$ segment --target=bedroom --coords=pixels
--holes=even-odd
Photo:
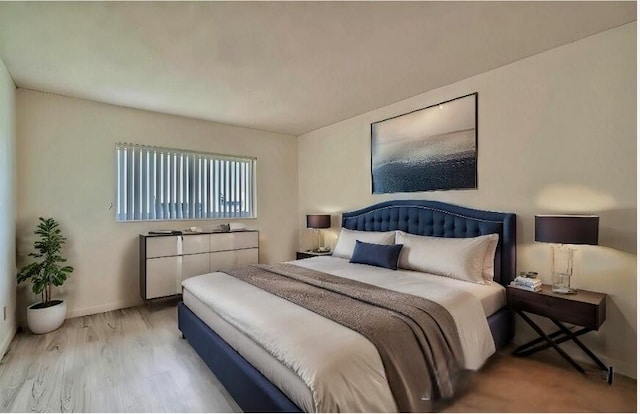
[[[466,14],[460,5],[437,6],[443,23],[465,22],[480,32],[471,49],[462,47],[464,33],[446,40],[447,47],[460,47],[455,54],[426,48],[429,53],[440,53],[439,65],[410,49],[434,31],[402,31],[404,21],[421,17],[417,11],[390,5],[311,6],[287,12],[284,5],[263,5],[265,19],[248,4],[234,14],[222,9],[210,16],[195,6],[126,6],[0,3],[0,58],[3,62],[2,91],[0,218],[2,224],[0,304],[7,309],[7,317],[0,325],[0,351],[8,350],[17,324],[24,324],[26,307],[32,300],[25,285],[15,286],[15,270],[24,264],[37,216],[58,218],[69,241],[64,251],[75,270],[70,279],[56,294],[68,301],[68,319],[139,305],[137,235],[158,228],[210,227],[219,222],[115,222],[113,208],[115,185],[114,144],[121,141],[157,146],[258,157],[258,218],[239,221],[260,232],[260,263],[294,260],[296,250],[309,248],[314,241],[304,222],[306,213],[331,214],[333,227],[323,234],[331,245],[335,244],[341,214],[383,201],[401,198],[435,200],[485,210],[517,213],[517,271],[539,271],[543,278],[550,265],[549,247],[534,242],[533,215],[544,213],[591,213],[600,215],[600,246],[580,248],[576,280],[579,288],[608,294],[606,321],[598,332],[585,335],[583,341],[621,376],[636,378],[636,50],[635,3],[502,5],[500,9]],[[374,195],[370,189],[370,124],[474,92],[478,92],[478,189],[470,190]],[[214,50],[215,56],[199,56],[195,45],[207,44],[207,17],[226,29]],[[518,320],[515,341],[521,344],[534,336],[530,328]],[[482,22],[493,17],[495,32],[486,33]],[[208,72],[212,70],[231,86],[217,83]],[[325,16],[327,25],[310,24],[319,16]],[[421,65],[411,69],[414,57]],[[242,7],[224,4],[215,7]]]

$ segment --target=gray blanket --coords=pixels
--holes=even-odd
[[[363,335],[376,346],[382,360],[389,385],[400,412],[418,412],[431,411],[436,400],[452,398],[463,371],[463,356],[459,337],[452,316],[440,305],[427,299],[386,289],[289,264],[256,265],[225,272],[230,275],[292,302],[343,325]]]

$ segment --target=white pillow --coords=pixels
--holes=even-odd
[[[421,236],[413,235],[398,231],[396,237],[396,244],[403,244],[399,259],[398,267],[430,273],[481,284],[486,283],[483,277],[484,262],[490,240],[490,235],[471,238],[452,238]]]
[[[491,235],[481,236],[479,237],[485,237],[489,239],[487,249],[484,260],[482,275],[485,280],[489,282],[493,281],[494,277],[494,273],[495,255],[499,239],[499,234],[489,234]]]
[[[362,242],[386,245],[394,244],[395,238],[395,231],[380,232],[358,231],[342,228],[332,255],[338,257],[349,259],[351,259],[356,243],[356,239]]]

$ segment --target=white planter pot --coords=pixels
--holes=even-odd
[[[60,303],[44,308],[32,308],[38,304],[38,303],[31,305],[27,310],[27,321],[29,329],[35,334],[44,334],[55,330],[59,328],[65,320],[66,312],[66,303],[63,301],[54,301]]]

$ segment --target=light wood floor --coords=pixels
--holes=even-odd
[[[0,364],[0,412],[79,412],[239,412],[239,408],[177,330],[176,304],[162,304],[149,308],[142,306],[67,320],[61,329],[46,335],[18,334]],[[507,351],[501,351],[490,360],[481,371],[473,375],[467,392],[444,410],[450,412],[636,412],[636,381],[617,375],[613,385],[609,386],[598,379],[580,375],[548,351],[542,355],[523,359],[511,357]]]

